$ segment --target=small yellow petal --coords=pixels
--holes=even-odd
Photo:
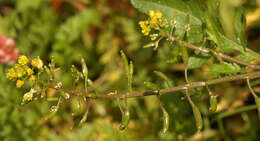
[[[155,11],[151,10],[149,11],[149,15],[152,19],[155,15]]]
[[[17,88],[21,88],[24,84],[24,81],[20,80],[17,80],[16,85]]]
[[[22,55],[24,56],[20,56],[18,60],[18,63],[21,65],[26,65],[29,61],[29,60],[26,56]]]

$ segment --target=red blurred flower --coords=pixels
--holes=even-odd
[[[9,38],[8,38],[4,35],[0,35],[0,63],[12,65],[13,64],[17,61],[19,54],[19,53],[18,49],[14,48],[15,44],[15,41],[13,39]]]

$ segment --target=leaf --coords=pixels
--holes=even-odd
[[[190,29],[188,33],[187,34],[187,41],[193,44],[199,44],[203,41],[202,23],[200,19],[201,16],[203,16],[202,12],[201,7],[198,1],[194,0],[185,1],[181,0],[171,0],[173,1],[165,0],[159,0],[161,1],[153,0],[131,0],[132,3],[134,7],[147,14],[149,10],[162,11],[163,15],[168,21],[169,22],[174,19],[174,15],[178,15],[176,19],[177,24],[174,33],[177,37],[183,35],[184,31],[184,27],[186,24],[186,17],[189,13],[190,17]]]
[[[209,10],[209,12],[205,12],[204,17],[207,29],[207,33],[209,36],[209,38],[207,38],[217,44],[218,47],[221,48],[224,53],[227,53],[233,51],[238,51],[242,54],[248,57],[252,56],[255,59],[260,60],[260,55],[253,51],[247,48],[246,49],[245,35],[244,30],[245,32],[245,22],[243,18],[244,13],[242,9],[237,11],[235,15],[235,23],[234,27],[229,27],[231,28],[235,28],[236,37],[232,38],[226,36],[220,23],[219,16],[219,11],[217,7],[212,5],[219,3],[219,1],[217,0],[211,0],[207,3],[208,9],[212,8],[212,6],[214,10]]]
[[[210,57],[211,56],[205,55],[194,55],[196,56],[189,57],[187,68],[189,69],[193,69],[201,67],[203,64],[207,62]]]
[[[246,37],[245,38],[246,33],[245,35],[246,24],[245,9],[243,8],[240,8],[236,9],[235,17],[234,26],[235,33],[237,38],[236,37],[237,43],[238,43],[245,47],[247,46]]]
[[[238,65],[234,63],[233,64],[229,63],[226,63],[226,62],[222,64],[214,64],[211,70],[210,71],[206,73],[206,77],[212,76],[210,77],[216,77],[220,75],[233,75],[243,71],[243,69]]]

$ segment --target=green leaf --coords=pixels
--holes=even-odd
[[[207,29],[208,39],[212,41],[217,44],[218,47],[221,48],[224,53],[227,53],[233,51],[237,51],[244,55],[248,57],[252,56],[255,59],[260,60],[260,55],[253,51],[247,48],[246,49],[245,34],[245,21],[243,16],[244,14],[243,8],[239,7],[235,14],[234,25],[234,26],[228,28],[234,28],[235,33],[236,33],[234,38],[232,35],[232,38],[227,36],[224,32],[224,31],[220,23],[219,16],[219,11],[217,7],[212,5],[220,2],[217,0],[209,0],[209,2],[207,2],[208,9],[212,9],[208,11],[210,12],[205,12],[204,17]]]
[[[245,47],[247,46],[246,37],[245,38],[246,33],[245,35],[246,24],[245,9],[243,8],[238,8],[236,11],[235,16],[234,27],[235,33],[237,38],[236,39],[238,43]]]
[[[208,72],[206,74],[207,77],[211,76],[212,77],[216,77],[220,75],[233,75],[243,71],[243,69],[238,65],[234,63],[233,64],[229,63],[226,63],[226,62],[222,64],[214,64],[211,70]]]
[[[153,0],[131,0],[132,3],[134,7],[147,14],[148,14],[149,10],[162,11],[163,15],[168,21],[169,22],[174,19],[174,16],[177,15],[176,20],[177,23],[175,32],[173,33],[177,36],[179,36],[183,35],[184,31],[184,27],[186,24],[186,17],[189,13],[190,17],[190,29],[188,33],[187,34],[187,41],[193,44],[199,44],[203,41],[202,23],[200,19],[201,16],[203,16],[200,4],[197,0],[191,0],[187,1],[179,0],[170,0],[172,1],[166,0],[159,0],[161,1]]]
[[[189,69],[193,69],[201,67],[203,64],[207,62],[210,57],[211,56],[205,55],[194,55],[196,56],[189,57],[187,68]]]

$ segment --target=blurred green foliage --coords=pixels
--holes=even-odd
[[[186,16],[185,12],[189,12],[191,17],[190,25],[191,29],[187,36],[187,41],[196,45],[202,45],[205,32],[210,35],[206,38],[211,41],[205,46],[209,48],[218,46],[225,52],[241,52],[234,54],[238,59],[249,62],[255,59],[259,59],[257,55],[245,52],[243,47],[247,45],[245,22],[241,17],[246,12],[251,11],[257,8],[256,2],[237,0],[237,4],[231,2],[226,5],[222,5],[226,11],[228,6],[232,7],[233,13],[223,12],[219,15],[215,13],[219,0],[208,0],[201,6],[197,0],[173,0],[169,2],[165,0],[132,0],[133,8],[129,0],[100,0],[96,1],[86,0],[63,0],[61,5],[57,4],[58,0],[0,0],[0,33],[16,39],[16,48],[23,54],[33,57],[39,56],[48,63],[53,55],[58,66],[62,68],[62,73],[56,74],[66,87],[73,88],[70,70],[72,64],[80,69],[80,57],[85,58],[89,71],[89,78],[94,81],[94,88],[97,93],[127,92],[127,80],[123,71],[123,64],[120,58],[119,50],[123,50],[129,59],[133,60],[135,67],[133,79],[133,91],[146,91],[144,82],[152,82],[160,88],[168,88],[167,83],[152,71],[159,70],[168,76],[173,87],[184,83],[183,66],[179,63],[181,59],[179,55],[179,49],[166,41],[161,42],[158,51],[141,47],[150,41],[141,35],[141,30],[138,26],[138,21],[145,19],[146,15],[134,9],[134,7],[143,12],[147,12],[152,9],[161,11],[167,19],[172,19],[175,11],[179,12],[177,19],[178,25],[174,34],[178,36],[182,35]],[[84,140],[106,140],[110,141],[129,140],[142,140],[146,141],[161,140],[192,140],[196,133],[196,126],[191,107],[182,92],[171,93],[161,97],[161,101],[164,105],[170,117],[169,131],[164,135],[159,132],[163,125],[163,114],[160,108],[157,98],[152,96],[128,100],[131,119],[127,130],[122,131],[117,130],[120,124],[121,116],[116,100],[92,100],[87,121],[81,128],[72,128],[80,120],[82,113],[72,116],[73,109],[71,100],[64,102],[56,115],[47,121],[43,119],[49,114],[51,106],[56,102],[38,101],[21,107],[22,95],[30,89],[28,85],[21,90],[16,89],[14,84],[10,83],[4,76],[9,66],[0,64],[0,140],[7,141],[53,140],[57,141]],[[208,115],[208,92],[203,88],[189,91],[193,101],[199,107],[205,121],[205,129],[201,134],[213,133],[206,140],[258,140],[260,128],[256,110],[239,114],[224,119],[223,123],[226,130],[222,130],[220,124],[211,121],[212,115]],[[188,67],[192,70],[188,78],[192,81],[208,79],[205,75],[211,77],[218,77],[245,72],[245,68],[236,64],[229,63],[215,64],[208,55],[195,52],[189,59]],[[218,112],[254,103],[243,83],[235,82],[238,86],[233,87],[228,83],[210,88],[216,93],[220,95],[220,102],[221,108]],[[203,11],[205,4],[209,7],[207,15]],[[200,18],[205,16],[206,30]],[[53,91],[49,90],[48,95],[56,95]],[[218,18],[222,14],[229,17]],[[243,4],[245,10],[240,8]],[[252,46],[254,50],[258,50]]]

